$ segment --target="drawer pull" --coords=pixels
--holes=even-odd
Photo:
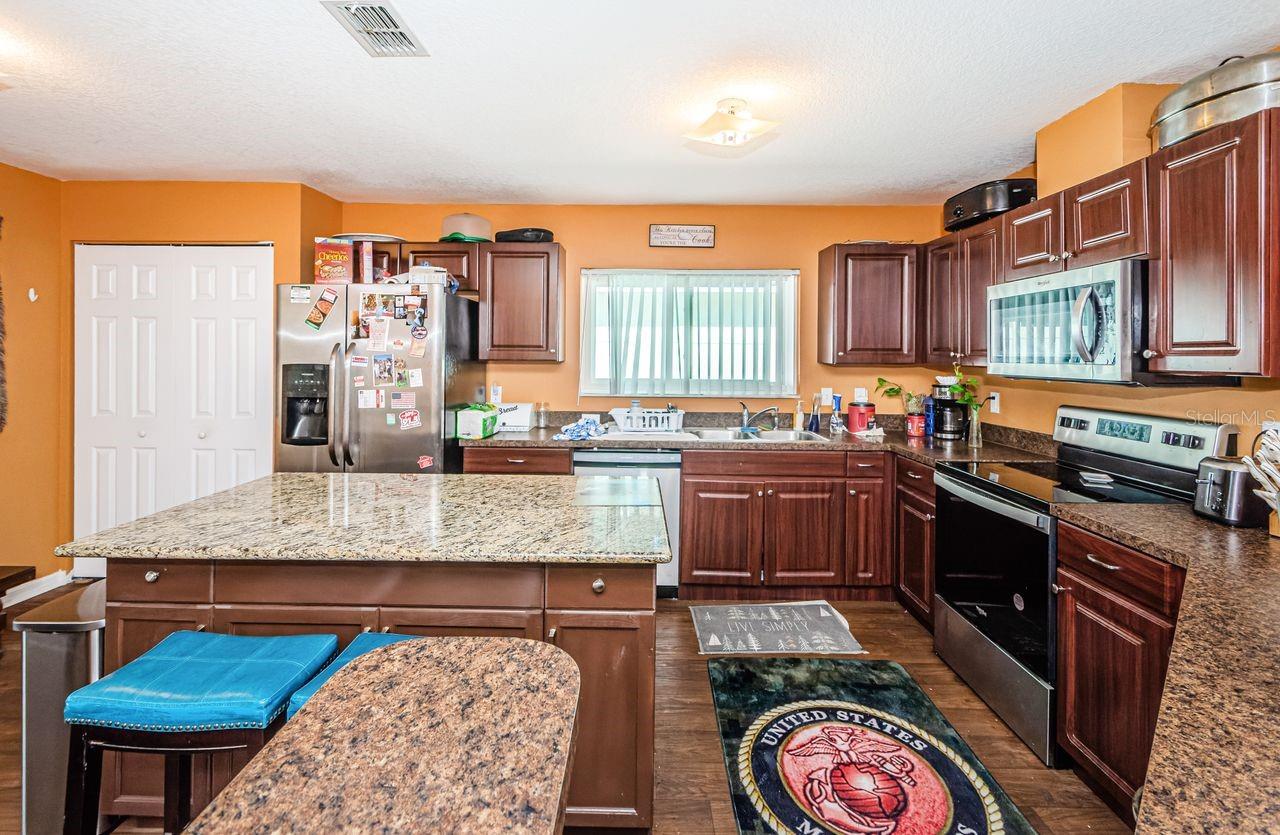
[[[557,627],[551,627],[548,632],[548,640],[554,641],[557,631]]]
[[[858,463],[856,467],[863,468],[871,468],[875,466],[874,464],[866,463]]]
[[[197,624],[195,631],[197,632],[201,632],[205,631],[206,627],[206,624],[199,624],[198,626]]]
[[[389,625],[383,627],[379,630],[380,632],[381,633],[386,634],[390,632],[391,627]]]
[[[1111,571],[1115,571],[1120,570],[1121,566],[1108,563],[1100,559],[1092,553],[1086,553],[1085,557],[1088,561],[1105,569]]]
[[[593,580],[591,587],[594,593],[601,594],[605,591],[606,585],[604,578],[597,578]]]
[[[910,478],[918,480],[922,478],[921,474],[909,471],[908,471],[904,473]]]
[[[145,582],[150,583],[156,583],[160,577],[160,572],[156,570],[148,570],[144,575]]]
[[[521,458],[507,458],[506,461],[511,464],[522,464],[526,463],[525,459]]]

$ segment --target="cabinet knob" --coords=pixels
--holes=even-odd
[[[1054,254],[1048,254],[1047,261],[1051,263],[1055,263],[1059,261],[1060,257]]]
[[[202,431],[198,433],[198,438],[202,440],[207,438],[207,433]]]
[[[139,430],[137,433],[137,437],[141,438],[145,438],[147,434],[145,430]]]
[[[1055,595],[1070,591],[1070,588],[1068,587],[1061,586],[1055,583],[1051,583],[1051,590]]]
[[[597,578],[593,580],[591,587],[594,593],[601,594],[605,591],[606,585],[604,578]]]
[[[774,495],[774,490],[772,489],[768,489],[767,491],[766,489],[766,494],[770,496]]]
[[[1160,352],[1153,349],[1144,349],[1142,352],[1142,356],[1147,359],[1151,359],[1156,358],[1161,356]]]
[[[1064,251],[1061,256],[1064,261],[1068,260],[1073,257],[1073,253],[1069,251]]]
[[[846,353],[842,351],[841,351],[837,353],[840,356],[842,356]]]
[[[557,631],[557,627],[551,627],[548,632],[548,640],[554,641]]]
[[[556,353],[556,349],[552,348],[547,350],[549,351],[547,352],[555,354]]]
[[[757,492],[757,496],[759,497],[763,497],[764,493],[763,491],[759,490]]]
[[[156,583],[160,577],[160,572],[156,570],[149,570],[145,572],[144,577],[145,582],[150,583]]]
[[[858,494],[856,489],[851,489],[848,491],[850,496],[857,496],[857,493]]]
[[[933,514],[926,513],[922,518],[926,521],[931,521],[935,518]]]

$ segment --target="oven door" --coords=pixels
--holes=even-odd
[[[1107,382],[1132,381],[1135,322],[1134,316],[1141,316],[1141,305],[1134,309],[1134,286],[1141,287],[1141,262],[1117,261],[1065,272],[1049,277],[1024,279],[987,288],[989,372],[1003,376]]]
[[[1051,585],[1055,572],[1054,518],[1009,502],[943,474],[937,472],[936,592],[956,613],[1017,662],[1046,683],[1053,683],[1054,629],[1055,608]]]

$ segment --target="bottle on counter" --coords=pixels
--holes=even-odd
[[[802,402],[801,400],[797,399],[793,417],[793,428],[798,430],[804,428],[806,424],[806,420]]]
[[[816,433],[820,431],[820,395],[816,393],[813,397],[813,408],[806,429],[811,432]]]
[[[838,394],[833,394],[833,406],[829,426],[829,432],[834,435],[838,434],[846,429],[845,427],[842,415],[842,395]]]
[[[848,416],[847,423],[849,432],[859,432],[874,428],[876,424],[875,417],[875,405],[869,401],[867,388],[855,388],[854,396],[848,407]]]
[[[924,399],[924,432],[925,436],[932,436],[934,433],[935,411],[934,401],[931,395],[926,395]]]
[[[542,402],[537,405],[534,423],[536,428],[548,428],[550,424],[550,415],[549,402]]]

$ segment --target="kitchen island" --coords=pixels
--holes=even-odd
[[[108,672],[136,657],[176,629],[205,629],[243,636],[330,632],[344,645],[362,631],[377,630],[416,635],[517,637],[549,641],[573,656],[581,671],[578,733],[566,817],[567,825],[645,827],[651,820],[653,782],[655,565],[671,560],[657,484],[651,480],[536,476],[280,473],[60,546],[59,556],[107,558],[107,619],[103,664]],[[127,754],[104,761],[104,813],[157,817],[161,812],[161,764]],[[192,802],[203,807],[246,763],[222,754],[196,766]]]

